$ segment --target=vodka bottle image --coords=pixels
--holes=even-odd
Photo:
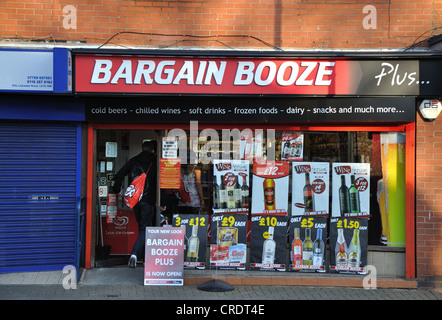
[[[351,177],[351,185],[349,189],[350,203],[350,212],[354,213],[362,211],[360,209],[360,203],[359,192],[355,187],[355,177],[353,174]]]
[[[347,253],[348,251],[343,232],[343,229],[338,229],[338,236],[335,248],[336,262],[336,267],[347,267]]]
[[[265,240],[263,244],[262,261],[263,264],[274,264],[276,246],[276,242],[273,240],[274,228],[273,226],[270,226],[268,231],[269,235],[269,237]]]
[[[302,253],[303,265],[312,265],[313,263],[313,244],[311,240],[311,229],[306,227],[305,232],[305,239],[303,243]]]
[[[313,266],[320,267],[323,265],[324,249],[324,243],[322,239],[322,229],[318,229],[317,231],[317,235],[316,239],[313,244]]]
[[[227,193],[226,186],[224,182],[224,177],[225,176],[221,175],[221,181],[219,189],[220,207],[222,209],[228,208],[227,207]]]
[[[213,208],[216,209],[220,209],[220,199],[219,195],[220,191],[219,186],[217,183],[216,176],[213,176]]]
[[[275,195],[276,197],[275,190],[275,184],[274,180],[270,178],[266,178],[263,183],[264,199],[264,205],[265,210],[274,210],[275,208]]]
[[[192,228],[192,234],[190,238],[188,240],[187,256],[186,261],[191,262],[195,262],[198,260],[199,244],[199,238],[197,237],[198,229],[198,225],[193,225]]]
[[[348,254],[348,266],[351,267],[356,268],[360,266],[361,251],[361,247],[359,239],[359,231],[358,229],[354,229],[354,231],[352,239],[349,247]]]
[[[249,188],[247,184],[246,178],[247,177],[243,176],[243,183],[241,187],[241,191],[242,205],[243,208],[248,208],[249,206]]]
[[[345,176],[341,174],[341,186],[339,189],[339,197],[340,209],[340,213],[341,217],[343,217],[345,213],[349,213],[350,211],[350,200],[349,191],[346,185],[345,180]]]
[[[294,239],[292,243],[292,258],[293,268],[295,269],[301,265],[303,264],[302,261],[302,242],[300,239],[300,230],[299,228],[295,228],[294,233]]]
[[[235,208],[241,208],[242,204],[241,185],[240,187],[239,181],[239,177],[240,176],[236,175],[236,182],[234,186],[234,192]]]
[[[304,203],[306,212],[311,212],[315,211],[314,196],[313,190],[310,181],[309,172],[305,173],[305,185],[303,189]]]

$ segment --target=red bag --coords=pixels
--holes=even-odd
[[[150,165],[149,168],[146,173],[141,174],[141,175],[134,179],[127,189],[126,190],[124,196],[124,201],[127,207],[132,208],[140,201],[143,195],[145,184],[147,174],[150,168]]]

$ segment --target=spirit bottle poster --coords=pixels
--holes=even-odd
[[[286,131],[282,133],[281,146],[281,160],[286,160],[303,161],[303,135],[293,131]]]
[[[250,205],[249,182],[249,161],[233,160],[214,160],[213,193],[213,211],[215,214],[228,213],[248,213]]]
[[[329,244],[330,252],[330,272],[339,273],[362,274],[367,274],[364,268],[367,264],[368,223],[368,219],[364,218],[331,218],[330,223],[330,240]]]
[[[261,216],[252,216],[251,221],[250,259],[250,270],[286,271],[286,254],[287,226],[288,216],[275,216],[263,215]]]
[[[212,215],[210,254],[210,265],[211,269],[236,270],[245,270],[247,253],[247,215],[241,214],[220,214],[216,215]]]
[[[206,251],[207,243],[208,225],[210,222],[208,216],[203,215],[181,214],[174,214],[172,223],[173,227],[185,227],[184,259],[184,269],[205,269],[206,261]]]
[[[370,213],[370,164],[366,163],[332,163],[332,217],[369,217]]]
[[[290,220],[290,225],[289,242],[290,246],[289,271],[308,272],[325,272],[325,256],[327,233],[327,217],[320,217],[300,216],[294,217],[292,216]]]
[[[253,164],[252,209],[250,213],[260,215],[287,215],[288,209],[289,171],[290,167],[289,162],[277,161],[268,162],[262,161],[255,161]]]
[[[292,162],[292,216],[310,215],[313,216],[329,216],[329,170],[330,166],[329,163],[313,162]]]

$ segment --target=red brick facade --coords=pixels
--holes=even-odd
[[[417,278],[423,280],[436,279],[442,275],[442,164],[442,120],[439,118],[433,122],[424,122],[418,114],[417,118],[416,135],[417,136],[416,143],[416,250]]]
[[[6,0],[0,2],[0,26],[3,39],[13,39],[28,40],[41,39],[51,42],[58,40],[83,41],[92,44],[102,44],[117,33],[124,32],[112,40],[111,44],[128,45],[179,47],[185,46],[196,47],[204,46],[224,48],[235,47],[270,48],[274,46],[289,49],[349,49],[406,48],[434,34],[440,33],[442,20],[442,4],[441,0],[264,0],[257,1],[243,0],[194,0],[154,1],[136,0],[132,1],[114,0],[40,0]],[[180,35],[172,37],[152,34]]]
[[[419,44],[423,39],[442,33],[442,0],[223,0],[128,1],[114,0],[4,0],[0,2],[0,26],[1,34],[0,45],[17,41],[43,40],[50,44],[64,45],[60,41],[81,42],[81,45],[101,45],[110,39],[109,44],[125,46],[138,45],[144,48],[218,48],[222,49],[239,48],[268,49],[315,50],[404,49]],[[417,277],[442,276],[442,118],[432,122],[424,122],[417,114],[416,197],[416,243]]]

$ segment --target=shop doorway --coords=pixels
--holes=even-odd
[[[95,266],[108,266],[127,263],[127,256],[131,253],[132,247],[138,235],[138,227],[133,210],[127,207],[123,201],[123,197],[114,191],[114,176],[129,160],[137,155],[142,151],[141,147],[144,141],[157,141],[160,131],[148,130],[97,129],[95,147],[95,172],[96,184],[94,200],[96,204],[94,213],[95,223],[94,229],[95,237]],[[130,183],[129,179],[126,175],[120,192],[124,192]],[[154,216],[153,225],[159,220]]]

